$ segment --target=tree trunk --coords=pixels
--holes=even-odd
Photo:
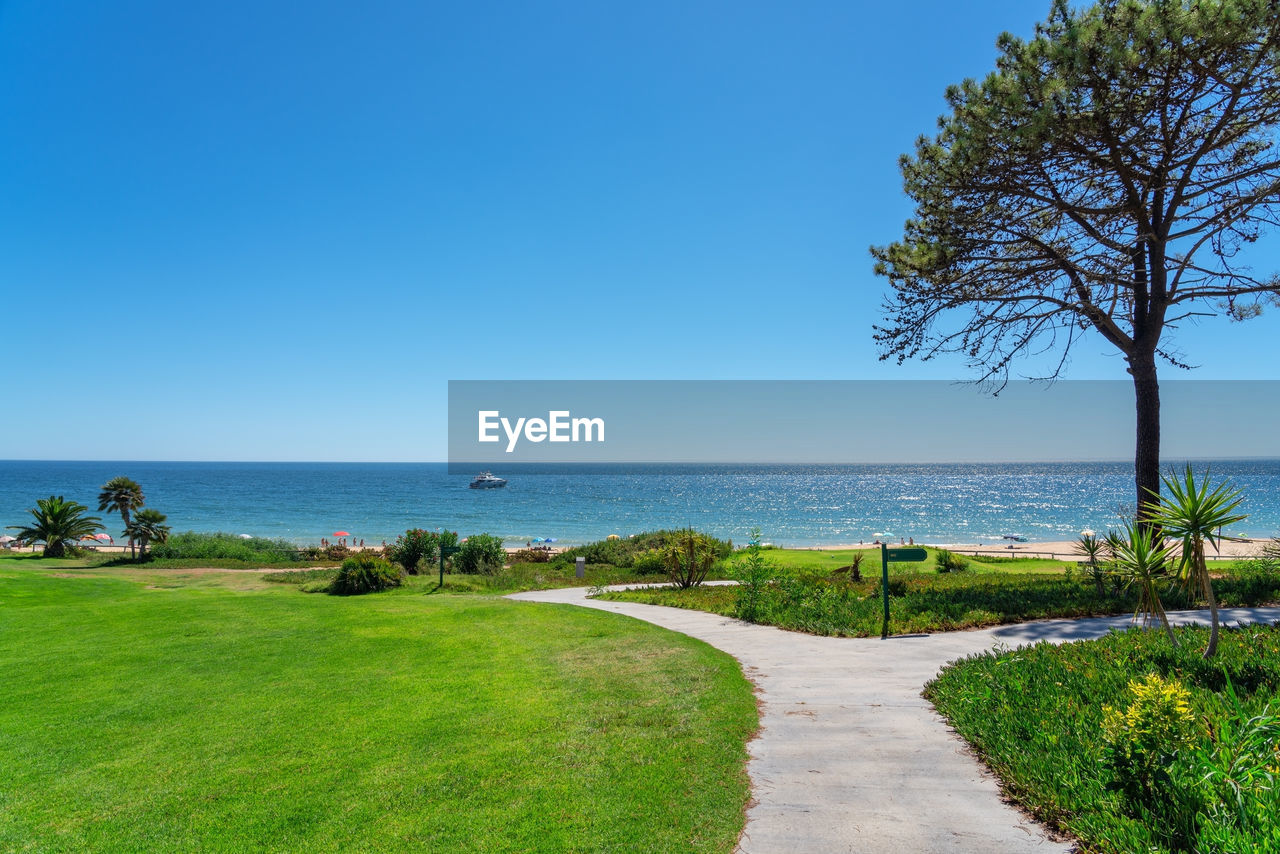
[[[121,507],[120,509],[124,526],[127,532],[130,521],[130,515],[128,507]],[[128,544],[130,548],[131,559],[136,559],[135,542],[131,536],[128,540]]]
[[[1136,489],[1135,520],[1140,523],[1148,516],[1147,504],[1157,500],[1160,490],[1160,406],[1159,387],[1154,352],[1131,355],[1129,361],[1135,389],[1136,421],[1135,477]]]
[[[1212,585],[1212,580],[1208,572],[1204,552],[1203,540],[1197,539],[1193,545],[1193,568],[1200,576],[1203,594],[1207,600],[1211,613],[1211,624],[1209,641],[1203,653],[1203,658],[1210,659],[1216,655],[1219,639],[1219,618],[1218,607]]]

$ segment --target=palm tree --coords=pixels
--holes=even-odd
[[[1104,585],[1105,570],[1099,565],[1099,558],[1107,550],[1106,542],[1093,534],[1082,534],[1077,541],[1075,548],[1076,552],[1086,558],[1089,568],[1089,575],[1096,585],[1097,592],[1100,597],[1105,594]]]
[[[126,527],[125,534],[133,541],[140,543],[139,559],[145,559],[149,545],[152,541],[162,543],[166,541],[170,532],[170,527],[164,524],[167,519],[166,515],[154,509],[147,508],[139,510]]]
[[[34,518],[34,523],[27,526],[10,526],[18,531],[17,538],[26,543],[45,542],[44,557],[63,557],[69,548],[81,539],[92,536],[96,532],[104,530],[99,517],[85,516],[89,508],[74,501],[67,501],[61,496],[51,496],[47,499],[37,499],[35,508],[28,510]]]
[[[98,497],[98,511],[117,512],[121,514],[126,533],[129,526],[131,512],[144,504],[145,499],[139,484],[131,479],[122,476],[113,478],[103,485]],[[129,541],[132,554],[134,541],[131,537]]]
[[[1172,474],[1161,477],[1168,492],[1147,505],[1149,522],[1163,529],[1166,535],[1182,540],[1181,559],[1177,568],[1186,590],[1193,596],[1201,596],[1207,601],[1211,614],[1211,628],[1209,642],[1202,656],[1207,659],[1216,654],[1219,637],[1218,607],[1207,568],[1204,546],[1206,539],[1216,547],[1221,538],[1220,529],[1245,519],[1247,515],[1234,512],[1242,501],[1241,492],[1224,482],[1210,489],[1208,470],[1198,486],[1192,468],[1188,463],[1181,480]]]
[[[1160,599],[1158,585],[1168,577],[1168,570],[1171,565],[1175,546],[1164,544],[1151,525],[1125,522],[1127,540],[1118,536],[1108,538],[1117,573],[1125,582],[1126,587],[1136,586],[1138,590],[1138,604],[1134,616],[1135,621],[1141,616],[1144,627],[1149,626],[1153,617],[1159,619],[1173,646],[1178,646]]]

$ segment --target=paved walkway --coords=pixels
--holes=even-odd
[[[589,600],[583,588],[522,593],[510,599],[578,605],[628,615],[700,639],[734,656],[757,686],[762,705],[761,732],[749,745],[753,796],[740,849],[745,854],[833,854],[855,852],[928,854],[932,852],[1068,852],[1071,844],[1052,840],[1038,823],[1002,801],[996,780],[984,770],[920,694],[923,685],[947,662],[1003,644],[1013,646],[1044,640],[1061,642],[1099,637],[1130,624],[1127,617],[1043,621],[976,631],[897,637],[888,640],[816,637],[743,622],[702,612],[630,603]],[[1280,608],[1221,610],[1223,624],[1280,620]],[[1207,622],[1207,611],[1169,614],[1175,623]]]

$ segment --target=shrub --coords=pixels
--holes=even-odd
[[[335,595],[356,595],[381,591],[400,586],[403,579],[403,570],[381,558],[363,553],[359,553],[344,560],[328,588],[328,592]]]
[[[936,569],[939,573],[958,572],[963,571],[967,569],[967,562],[960,556],[945,550],[939,549],[936,554]]]
[[[753,530],[751,543],[745,552],[733,561],[730,568],[730,575],[739,582],[735,589],[734,616],[744,621],[757,622],[768,587],[778,575],[777,564],[765,557],[759,542],[758,532]]]
[[[636,557],[631,567],[633,573],[637,575],[650,575],[661,574],[665,571],[665,567],[661,554],[656,551],[648,551]]]
[[[608,564],[622,568],[634,568],[635,562],[644,556],[655,552],[661,555],[683,532],[679,530],[660,530],[633,535],[624,539],[605,540],[569,549],[563,553],[570,565],[576,557],[583,556],[588,564]],[[703,534],[711,545],[717,560],[728,558],[732,552],[732,543]]]
[[[662,553],[662,560],[667,572],[669,580],[679,589],[686,589],[700,585],[707,575],[717,556],[715,545],[711,538],[691,529],[679,533]]]
[[[200,533],[188,531],[170,535],[165,543],[157,543],[150,551],[151,557],[159,559],[188,559],[233,560],[264,563],[288,563],[299,562],[303,556],[295,545],[285,540],[255,537],[244,538],[228,533]]]
[[[440,535],[436,532],[418,528],[406,530],[387,550],[387,557],[392,561],[402,566],[407,573],[416,575],[422,563],[430,564],[438,559],[440,539]]]
[[[461,550],[453,556],[453,565],[456,571],[466,574],[491,573],[501,569],[506,559],[501,538],[484,533],[470,536],[461,546]]]
[[[540,549],[533,549],[528,548],[518,550],[511,555],[511,559],[512,563],[528,564],[536,564],[547,563],[552,560],[552,556],[550,552]]]
[[[1143,678],[1130,681],[1128,687],[1132,700],[1128,708],[1122,711],[1112,706],[1103,706],[1103,734],[1107,764],[1116,776],[1117,786],[1130,800],[1150,807],[1165,797],[1171,782],[1169,768],[1180,753],[1193,745],[1195,738],[1195,717],[1190,708],[1190,692],[1176,679],[1166,680],[1153,673]]]

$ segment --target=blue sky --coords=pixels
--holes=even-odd
[[[800,3],[313,3],[9,2],[0,4],[0,271],[7,320],[0,342],[12,404],[0,428],[0,458],[443,460],[448,379],[951,379],[966,376],[960,363],[879,364],[871,338],[885,282],[873,277],[866,247],[895,239],[908,212],[895,160],[935,124],[946,85],[991,70],[1000,31],[1029,35],[1048,2]],[[1275,314],[1241,326],[1211,321],[1178,337],[1199,378],[1274,379]],[[1122,379],[1123,363],[1095,338],[1079,349],[1069,375],[1076,379]]]

